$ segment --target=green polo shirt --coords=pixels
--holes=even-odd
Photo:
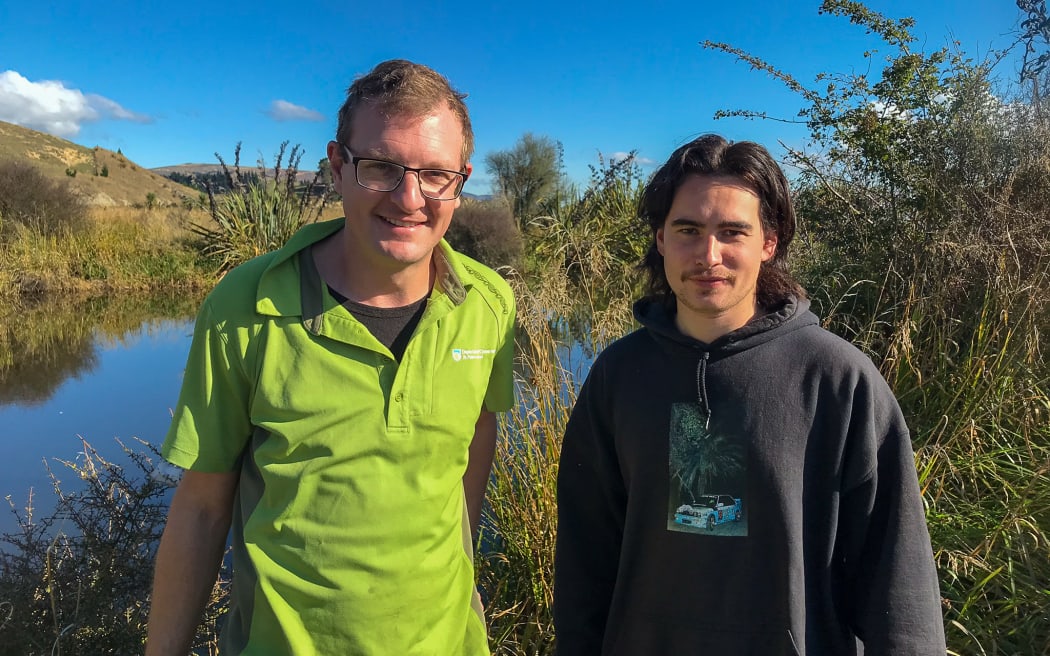
[[[222,654],[310,654],[473,655],[489,653],[483,619],[471,604],[474,594],[472,558],[464,543],[465,511],[462,481],[476,420],[483,409],[498,412],[510,409],[513,398],[512,365],[515,305],[509,287],[495,272],[441,244],[435,251],[438,281],[400,363],[330,295],[312,263],[309,247],[343,226],[342,220],[305,226],[280,250],[255,259],[230,272],[206,299],[198,317],[179,403],[162,450],[165,457],[179,467],[208,472],[241,471],[234,511],[234,581],[231,605],[221,640]]]

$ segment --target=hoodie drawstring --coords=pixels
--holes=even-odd
[[[707,362],[711,353],[704,351],[699,361],[697,369],[697,385],[698,399],[701,407],[706,416],[705,425],[705,430],[709,429],[712,412],[709,405],[706,388],[706,374]]]

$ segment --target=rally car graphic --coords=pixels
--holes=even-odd
[[[742,516],[742,500],[728,495],[701,495],[691,504],[684,504],[677,508],[674,517],[674,523],[711,530],[717,525],[732,521],[739,521]]]

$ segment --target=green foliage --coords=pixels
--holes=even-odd
[[[820,291],[838,296],[824,320],[830,329],[853,340],[870,354],[892,386],[911,428],[930,532],[939,569],[949,647],[958,654],[1029,653],[1033,645],[1050,644],[1050,601],[1045,586],[1050,577],[1050,420],[1050,371],[1038,337],[1050,324],[1050,309],[1046,301],[1050,289],[1049,260],[1024,278],[1015,264],[1008,264],[965,303],[945,304],[936,289],[948,279],[935,261],[920,266],[921,276],[905,282],[893,274],[880,284],[861,280],[844,289],[845,279]],[[868,298],[881,299],[874,308],[868,308]]]
[[[513,214],[521,226],[541,212],[544,202],[555,198],[563,186],[562,153],[562,144],[548,137],[525,133],[511,149],[492,152],[485,157],[486,168],[493,179],[494,190],[510,202]]]
[[[1021,75],[1021,80],[1038,80],[1042,74],[1050,65],[1050,38],[1050,17],[1047,13],[1046,0],[1016,0],[1016,4],[1025,16],[1021,24],[1021,39],[1025,46],[1025,52],[1022,64]]]
[[[109,172],[108,165],[104,164],[103,165],[100,173],[101,177],[107,177],[109,176]]]
[[[855,2],[826,0],[820,11],[848,19],[883,40],[890,50],[880,70],[876,61],[856,69],[880,71],[880,77],[869,79],[868,73],[820,73],[812,89],[770,64],[725,44],[707,42],[704,46],[726,52],[767,73],[798,93],[805,104],[799,114],[811,132],[811,151],[788,149],[787,163],[801,172],[797,180],[799,203],[809,240],[824,249],[827,262],[860,261],[882,272],[888,263],[905,276],[911,275],[916,251],[936,251],[936,256],[965,262],[978,278],[989,273],[984,267],[995,264],[997,253],[1014,250],[1023,261],[1047,253],[1044,236],[1050,228],[1050,217],[1041,209],[1047,185],[1037,185],[1039,202],[1016,203],[1018,195],[1030,194],[1032,178],[1045,175],[1050,155],[1046,124],[1027,106],[1006,103],[992,94],[991,62],[975,63],[948,47],[928,53],[913,50],[912,19],[889,20]],[[765,113],[749,110],[719,111],[718,116],[768,117]]]
[[[152,210],[156,205],[157,197],[154,192],[148,192],[145,197],[145,206],[147,210]]]
[[[220,195],[208,187],[210,213],[215,227],[194,224],[190,229],[202,238],[202,253],[219,261],[221,270],[225,271],[251,258],[281,247],[300,227],[319,218],[328,196],[327,190],[318,202],[313,201],[310,191],[319,186],[317,175],[305,190],[300,191],[298,181],[298,167],[302,152],[298,145],[291,149],[287,168],[282,170],[282,163],[288,145],[287,141],[280,145],[271,177],[261,162],[254,174],[242,175],[240,167],[240,143],[236,145],[233,171],[229,169],[221,156],[216,153],[222,167],[229,191]]]
[[[171,223],[184,220],[177,209],[167,213],[136,211],[129,208],[115,212],[101,220],[89,220],[74,234],[44,235],[17,225],[6,231],[4,240],[0,244],[0,297],[37,297],[61,293],[64,299],[74,295],[93,295],[120,292],[174,289],[191,290],[213,285],[213,264],[204,260],[194,246],[187,243],[188,237],[181,226],[176,232]]]
[[[67,167],[65,170],[65,174],[69,177],[75,177],[77,173],[77,170],[73,167]]]
[[[523,240],[508,205],[503,200],[476,200],[464,198],[461,205],[456,211],[445,238],[454,249],[476,259],[493,268],[505,268],[516,269],[520,268],[523,251]]]
[[[327,186],[331,186],[333,183],[333,178],[330,161],[326,157],[319,160],[317,169],[318,179],[319,182]]]
[[[690,503],[694,503],[698,496],[711,493],[710,481],[717,475],[735,475],[742,471],[746,455],[740,445],[732,443],[722,434],[712,434],[707,429],[707,417],[698,405],[677,404],[673,407],[669,449],[671,471],[690,498]]]
[[[598,166],[591,166],[591,178],[588,186],[581,194],[571,190],[548,215],[536,217],[526,225],[526,234],[532,257],[528,272],[539,277],[549,266],[561,270],[579,287],[578,292],[588,297],[591,306],[604,305],[593,295],[608,296],[631,292],[636,284],[633,268],[642,258],[650,239],[648,226],[637,219],[637,206],[644,183],[633,153],[621,160],[607,161],[600,157]]]
[[[53,513],[43,518],[34,517],[32,493],[24,513],[10,505],[18,521],[18,531],[0,536],[0,597],[3,601],[3,621],[0,627],[2,654],[140,654],[144,641],[155,550],[164,526],[170,482],[154,466],[155,449],[144,442],[147,452],[136,452],[120,445],[141,475],[129,475],[122,467],[109,462],[85,442],[79,459],[61,463],[79,480],[71,493],[49,469],[58,505]],[[217,611],[224,606],[228,586],[218,583],[210,599],[205,621],[198,629],[196,646],[214,648]]]
[[[82,230],[86,222],[87,206],[83,199],[66,184],[51,180],[33,166],[16,161],[0,162],[0,242],[10,240],[17,226],[21,226],[37,234],[44,235],[72,234]]]

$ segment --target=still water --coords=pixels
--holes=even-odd
[[[178,395],[192,330],[192,317],[198,299],[157,297],[137,299],[91,299],[66,308],[36,307],[5,317],[0,328],[0,443],[4,446],[0,467],[0,497],[8,498],[22,512],[32,487],[37,518],[54,508],[54,492],[47,466],[67,490],[76,485],[77,476],[58,460],[76,461],[84,439],[104,458],[121,465],[130,464],[117,440],[136,450],[144,449],[135,438],[160,446]],[[0,502],[0,533],[10,532],[17,525],[6,499]]]

